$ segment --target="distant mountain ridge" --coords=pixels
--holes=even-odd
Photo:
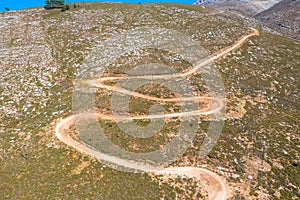
[[[222,10],[229,11],[241,14],[246,16],[255,18],[259,21],[264,25],[284,35],[295,39],[300,40],[300,0],[245,0],[198,0],[193,4],[200,5],[206,5],[214,7]]]
[[[199,5],[203,4],[204,5],[215,4],[224,2],[228,1],[232,1],[230,0],[198,0],[193,4],[199,4]]]
[[[200,5],[212,5],[219,8],[226,10],[235,11],[242,14],[249,16],[253,16],[268,9],[277,3],[281,1],[279,0],[198,0],[193,4]]]
[[[294,38],[300,40],[300,1],[298,0],[283,0],[272,7],[256,15],[255,17],[266,25],[275,30],[283,34]]]

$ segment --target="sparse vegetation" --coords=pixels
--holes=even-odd
[[[178,196],[184,196],[190,200],[197,184],[190,180],[171,179],[164,182],[157,177],[151,177],[146,174],[132,174],[116,171],[60,143],[53,134],[53,129],[57,119],[72,114],[72,92],[74,88],[73,82],[77,70],[92,48],[102,41],[117,33],[121,34],[125,31],[140,26],[156,26],[179,30],[199,41],[210,54],[232,44],[248,31],[248,20],[214,10],[190,5],[162,4],[151,4],[141,5],[92,3],[64,12],[57,10],[26,10],[15,13],[8,12],[0,15],[0,30],[2,34],[0,61],[0,119],[0,196],[6,199],[50,198],[75,199],[93,198],[114,199],[144,199],[150,197],[154,199],[174,199]],[[242,184],[241,190],[234,193],[236,199],[254,199],[262,193],[273,199],[299,199],[299,165],[295,163],[299,158],[300,149],[298,130],[299,113],[298,109],[299,95],[298,83],[300,42],[262,31],[261,36],[249,40],[240,48],[216,63],[224,80],[228,97],[233,96],[246,101],[245,108],[246,112],[240,119],[227,119],[219,142],[205,160],[198,158],[198,152],[209,124],[205,121],[201,123],[194,146],[172,165],[197,165],[205,164],[226,178],[234,186]],[[159,60],[179,71],[190,67],[189,63],[174,59],[175,55],[151,49],[139,52],[129,57],[122,57],[114,64],[106,67],[106,72],[114,74],[122,74],[136,65],[145,62]],[[141,151],[145,147],[152,149],[166,142],[166,138],[158,136],[153,144],[140,140],[131,140],[120,132],[115,123],[102,122],[102,126],[107,130],[106,134],[117,144],[130,150]],[[271,165],[271,171],[249,171],[246,161],[253,157],[257,157]],[[130,107],[134,113],[145,113],[154,102],[132,99]],[[99,89],[96,102],[99,109],[107,108],[110,98],[110,93],[103,94]],[[207,92],[200,74],[190,80],[202,93]],[[149,85],[139,90],[144,92],[167,93],[163,89]],[[165,136],[176,128],[176,120],[165,129]],[[71,174],[83,162],[90,163],[77,174]],[[178,109],[173,105],[164,105],[169,111]],[[148,121],[136,121],[141,125],[146,125]],[[242,188],[249,188],[249,193],[245,192]],[[205,194],[198,194],[202,198],[206,198]]]
[[[45,9],[50,9],[59,8],[63,8],[65,6],[64,1],[65,0],[46,0],[45,4],[46,3]]]
[[[61,11],[64,12],[70,9],[70,6],[68,4],[64,4],[66,5],[63,5]]]

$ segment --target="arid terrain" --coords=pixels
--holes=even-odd
[[[300,199],[300,175],[299,106],[299,87],[300,43],[293,39],[275,34],[246,17],[208,7],[176,4],[150,4],[86,3],[65,12],[40,8],[0,13],[0,30],[2,34],[0,41],[0,92],[0,195],[5,199],[215,199]],[[112,64],[97,67],[103,76],[96,76],[83,82],[78,81],[82,67],[94,49],[116,35],[123,36],[127,31],[142,27],[156,27],[152,30],[154,35],[161,29],[176,30],[190,37],[207,51],[208,57],[201,59],[197,64],[188,62],[174,53],[154,48],[131,51],[115,60]],[[178,119],[183,116],[199,118],[195,136],[190,147],[186,152],[165,168],[158,170],[146,167],[140,163],[134,163],[123,158],[108,157],[96,140],[91,140],[93,123],[100,125],[106,136],[113,144],[131,152],[140,153],[154,150],[167,144],[173,138],[180,124]],[[115,85],[119,79],[126,78],[125,74],[136,66],[149,62],[167,65],[179,72],[174,76],[188,78],[195,92],[199,110],[184,113],[180,108],[179,101],[190,101],[190,99],[181,99],[165,88],[154,84],[148,84],[133,91],[125,90]],[[159,134],[148,138],[136,138],[123,133],[117,122],[129,119],[142,127],[151,124],[151,120],[166,118],[165,126]],[[206,156],[199,156],[202,144],[206,137],[209,126],[215,119],[213,114],[226,106],[224,125],[216,144]],[[212,63],[216,66],[224,83],[225,99],[214,99],[209,96],[209,90],[201,74],[209,73],[203,67]],[[78,88],[78,82],[86,91],[87,96],[94,92],[94,107],[98,114],[95,122],[89,119],[90,114],[74,113],[74,94]],[[115,92],[131,96],[129,105],[131,117],[115,120],[111,100]],[[161,102],[162,106],[167,114],[156,114],[151,117],[150,110],[157,102]],[[110,162],[135,169],[136,173],[128,172],[111,168]],[[83,135],[78,129],[78,124],[73,123],[76,117],[88,131]],[[136,79],[136,76],[127,76],[127,80]],[[154,76],[173,76],[175,75],[158,74]],[[120,51],[127,47],[120,46]]]
[[[261,21],[269,27],[283,34],[284,35],[300,40],[300,1],[298,0],[284,0],[275,5],[268,9],[256,15],[256,18]]]
[[[234,11],[249,16],[253,16],[270,8],[280,1],[281,0],[198,0],[194,3],[200,5],[212,5],[218,8],[224,9],[230,11]]]
[[[299,40],[300,30],[300,0],[256,0],[247,0],[243,1],[235,0],[200,0],[195,2],[196,6],[197,5],[211,6],[217,9],[224,10],[232,13],[246,16],[250,19],[255,20],[257,24],[261,23],[262,25],[271,29],[275,33],[280,34],[284,36],[293,38]]]

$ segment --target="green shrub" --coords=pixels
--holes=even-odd
[[[66,5],[63,5],[61,10],[62,12],[66,11],[70,9],[69,5],[65,4]]]
[[[64,0],[46,0],[46,4],[45,9],[49,9],[60,8],[64,6]]]

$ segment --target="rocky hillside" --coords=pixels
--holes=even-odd
[[[221,9],[238,12],[239,13],[249,16],[253,16],[271,7],[275,4],[279,2],[281,0],[197,0],[194,4],[201,5],[211,5]]]
[[[266,25],[271,28],[283,34],[294,38],[300,40],[300,1],[298,0],[284,0],[270,8],[256,15],[256,18],[261,21]]]
[[[175,30],[189,36],[203,47],[209,54],[213,54],[233,44],[251,31],[248,19],[214,9],[194,5],[160,4],[137,5],[114,3],[87,3],[75,8],[71,5],[69,11],[33,9],[0,13],[0,30],[2,34],[0,41],[0,195],[2,199],[174,199],[204,199],[208,196],[202,190],[204,184],[184,177],[173,177],[166,179],[149,174],[127,173],[112,169],[90,157],[80,153],[60,142],[54,134],[55,125],[59,119],[72,115],[72,98],[75,80],[78,70],[92,50],[104,41],[115,36],[138,27],[153,27],[153,33],[158,28]],[[193,146],[172,165],[187,166],[203,166],[217,173],[226,179],[231,190],[232,199],[299,199],[300,169],[297,163],[300,159],[299,122],[299,103],[300,43],[289,38],[260,30],[260,36],[251,37],[243,45],[215,63],[223,79],[227,99],[238,99],[234,102],[228,102],[228,106],[243,111],[239,118],[227,118],[219,142],[205,158],[199,158],[198,153],[209,123],[205,121],[201,122]],[[117,74],[139,62],[148,60],[174,67],[190,67],[192,63],[184,62],[172,53],[168,54],[160,49],[148,49],[150,50],[130,52],[109,66],[98,66],[103,70],[108,70],[112,73]],[[111,101],[109,94],[100,93],[104,100],[96,103],[104,106]],[[111,138],[125,146],[120,135],[113,134]],[[193,81],[199,90],[204,88],[200,82]],[[144,103],[139,101],[138,109],[145,108]],[[201,80],[201,73],[196,78],[191,80]],[[259,24],[252,27],[259,30]],[[106,126],[111,131],[113,126]],[[143,140],[148,145],[152,144]]]

